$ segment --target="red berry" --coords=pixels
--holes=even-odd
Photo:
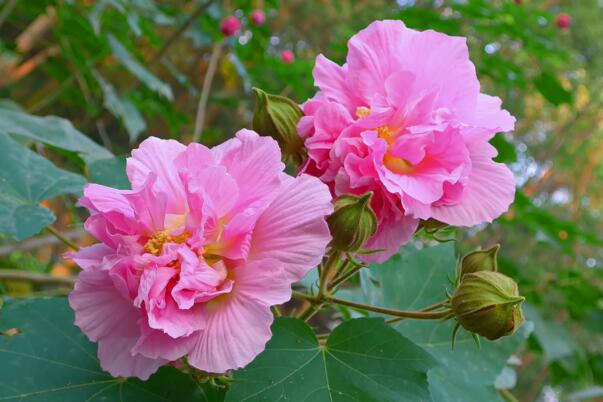
[[[287,64],[289,64],[293,62],[295,58],[294,53],[290,50],[285,50],[281,52],[281,60]]]
[[[255,25],[262,25],[265,21],[265,15],[263,11],[259,9],[255,9],[257,10],[253,10],[250,16],[250,18],[251,22]]]
[[[565,13],[561,13],[557,15],[556,20],[556,24],[558,28],[562,29],[566,29],[570,27],[572,20],[571,16]]]
[[[240,31],[241,23],[237,17],[233,16],[228,16],[221,21],[220,25],[220,29],[223,34],[228,37],[236,35]]]

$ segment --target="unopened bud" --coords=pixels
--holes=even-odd
[[[460,273],[461,277],[466,274],[484,271],[488,271],[497,272],[497,253],[500,247],[498,244],[486,250],[476,250],[464,256],[460,262]]]
[[[513,334],[520,325],[524,319],[520,306],[524,299],[519,293],[517,285],[511,278],[497,272],[489,271],[482,271],[466,274],[451,298],[452,310],[459,324],[467,330],[492,340]]]
[[[432,218],[430,218],[426,220],[421,220],[420,223],[421,226],[426,232],[431,234],[436,232],[441,229],[448,227],[449,225]]]
[[[254,130],[261,135],[272,137],[277,141],[285,158],[299,164],[303,158],[303,141],[297,132],[297,125],[303,114],[302,110],[295,102],[288,98],[282,96],[269,94],[257,88],[253,88],[257,101],[256,109],[253,118],[252,126]]]
[[[346,252],[354,252],[359,250],[375,232],[377,228],[377,219],[370,205],[372,193],[370,192],[360,197],[351,195],[344,195],[339,197],[335,202],[335,211],[327,220],[333,238],[332,243],[332,247],[338,250]]]

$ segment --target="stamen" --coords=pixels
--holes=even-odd
[[[170,242],[179,244],[184,243],[188,238],[190,234],[186,231],[179,235],[175,236],[170,235],[167,230],[157,232],[146,242],[144,246],[144,250],[152,254],[157,256],[161,254],[164,244]]]
[[[359,119],[363,118],[369,115],[370,115],[371,111],[370,108],[363,106],[359,106],[361,107],[357,107],[356,112],[356,117]]]

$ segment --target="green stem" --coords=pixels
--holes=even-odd
[[[332,272],[336,270],[339,263],[341,259],[341,251],[333,250],[323,267],[321,272],[320,279],[319,292],[318,297],[321,298],[326,295],[328,282],[332,278],[329,278]]]
[[[438,312],[404,311],[393,309],[384,308],[376,306],[363,304],[331,297],[326,300],[334,303],[344,305],[349,307],[361,309],[394,316],[404,318],[428,320],[441,319],[449,316],[453,313],[448,309]]]
[[[329,291],[336,289],[339,285],[345,282],[355,275],[360,269],[364,268],[364,266],[360,266],[354,265],[351,269],[347,271],[348,272],[343,271],[343,274],[338,276],[330,283],[328,287]]]
[[[68,239],[62,234],[51,226],[47,226],[46,229],[49,233],[56,237],[59,240],[72,249],[76,251],[79,251],[79,247]]]
[[[434,304],[425,308],[420,311],[423,312],[427,312],[435,310],[441,307],[444,307],[447,303],[447,301],[442,301],[442,302]],[[387,320],[386,319],[386,323],[391,324],[404,320],[406,318],[401,317],[397,317]]]

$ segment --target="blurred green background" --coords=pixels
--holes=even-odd
[[[501,242],[500,270],[516,279],[527,300],[526,316],[537,325],[528,343],[512,361],[519,373],[511,393],[520,401],[603,400],[603,344],[603,247],[602,224],[603,142],[603,0],[442,0],[436,1],[334,0],[240,1],[164,0],[3,0],[0,5],[0,121],[4,125],[1,110],[16,110],[40,116],[54,115],[69,119],[78,130],[117,155],[125,155],[148,135],[191,141],[203,88],[208,95],[200,141],[209,146],[230,138],[238,128],[249,127],[254,107],[253,85],[301,102],[313,95],[312,64],[319,52],[338,62],[344,62],[347,38],[376,19],[401,19],[410,27],[466,36],[484,92],[503,98],[504,106],[518,118],[516,132],[498,135],[493,141],[500,154],[497,160],[510,164],[518,183],[518,194],[510,211],[490,226],[455,232],[460,253]],[[0,246],[0,267],[69,276],[74,269],[61,260],[62,247],[44,235],[18,244],[5,239]],[[123,158],[106,161],[91,173],[76,156],[50,145],[36,149],[66,170],[83,171],[93,180],[119,186]],[[74,206],[74,198],[63,197],[50,206],[60,218],[56,225],[82,244],[90,241],[82,236],[81,218]],[[18,295],[50,291],[39,284],[7,280],[0,283],[0,292]],[[226,38],[220,31],[220,21],[231,14],[243,22],[239,35]],[[267,20],[259,26],[250,21],[251,10],[263,10]],[[294,61],[288,64],[280,55],[287,50],[293,51]],[[572,20],[567,27],[562,22],[568,15]],[[214,60],[215,74],[208,73]]]

